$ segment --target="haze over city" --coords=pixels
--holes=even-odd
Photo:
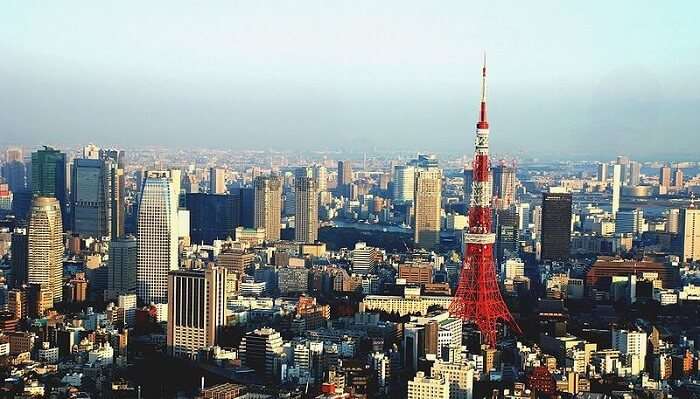
[[[473,78],[485,50],[489,54],[489,97],[494,146],[501,152],[566,158],[609,157],[622,153],[642,159],[690,156],[700,143],[698,127],[700,48],[696,17],[700,11],[697,2],[675,2],[673,7],[659,7],[655,2],[590,2],[562,7],[559,2],[419,2],[407,1],[359,2],[275,2],[274,6],[255,1],[209,2],[207,7],[186,2],[121,2],[109,5],[86,1],[70,4],[25,1],[5,3],[0,17],[0,133],[0,145],[43,144],[67,145],[95,141],[124,146],[154,146],[222,148],[333,149],[368,151],[375,149],[469,152],[471,124],[477,112],[478,81]]]

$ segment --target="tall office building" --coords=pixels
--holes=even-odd
[[[218,329],[226,324],[225,312],[226,308],[226,268],[210,267],[203,270],[185,270],[171,271],[168,275],[168,309],[167,344],[169,352],[176,357],[198,360],[206,356],[203,351],[215,345],[217,340]]]
[[[44,146],[44,148],[32,153],[31,178],[31,186],[33,195],[38,196],[53,197],[57,199],[61,208],[61,212],[64,224],[68,221],[68,202],[66,186],[66,158],[65,154],[51,147]]]
[[[28,241],[27,230],[23,228],[15,228],[12,233],[10,251],[11,249],[11,266],[14,283],[13,284],[14,287],[20,287],[25,284],[27,284],[28,272]]]
[[[600,163],[598,164],[597,175],[597,180],[600,182],[605,182],[607,181],[608,171],[608,164],[606,163]]]
[[[691,204],[691,206],[682,210],[680,220],[680,231],[682,243],[682,259],[685,261],[696,261],[700,260],[700,209]]]
[[[644,220],[643,211],[637,207],[633,209],[620,209],[617,213],[615,221],[615,233],[624,233],[641,234],[643,230]]]
[[[99,159],[99,155],[97,159],[75,159],[72,167],[71,192],[70,192],[72,211],[72,232],[88,237],[93,237],[99,239],[111,235],[112,221],[111,181],[112,175],[111,170],[113,161]]]
[[[636,161],[631,161],[629,165],[628,184],[630,186],[637,186],[640,184],[641,168],[641,163]]]
[[[613,167],[612,192],[611,211],[613,218],[615,217],[619,208],[620,200],[620,193],[622,177],[621,174],[621,170],[622,166],[616,163]]]
[[[353,174],[352,167],[350,161],[338,161],[337,182],[337,186],[340,187],[348,185],[353,182]]]
[[[561,193],[543,192],[541,224],[541,260],[565,260],[569,258],[570,254],[571,221],[572,215],[572,197],[570,193]]]
[[[504,164],[496,166],[492,171],[493,175],[493,185],[494,207],[496,209],[507,209],[515,203],[515,199],[517,182],[515,168]]]
[[[327,170],[325,166],[317,164],[312,165],[312,177],[317,180],[319,194],[327,191]]]
[[[137,225],[137,295],[144,303],[165,303],[167,299],[167,272],[178,269],[178,241],[177,220],[178,201],[170,171],[147,171],[143,186],[139,206]]]
[[[516,208],[512,208],[497,210],[495,212],[495,229],[496,235],[495,250],[497,265],[499,265],[509,257],[518,255],[518,243],[519,239],[518,220],[519,219]]]
[[[243,187],[238,190],[238,194],[240,198],[239,215],[239,220],[240,226],[247,228],[254,228],[255,212],[255,191],[254,187]]]
[[[27,283],[41,285],[51,292],[54,303],[62,301],[63,269],[63,258],[64,250],[62,221],[60,204],[56,198],[39,196],[33,200],[28,227],[28,252],[27,256],[28,268]]]
[[[225,180],[224,175],[224,169],[220,168],[212,167],[210,170],[209,182],[210,186],[209,194],[222,194],[226,192]]]
[[[6,162],[23,161],[23,152],[21,148],[13,147],[11,147],[6,149],[5,156],[5,160]]]
[[[269,376],[274,375],[277,358],[283,351],[283,341],[280,333],[272,328],[262,328],[247,333],[243,338],[239,347],[239,352],[241,360],[243,364],[259,373]]]
[[[671,166],[668,164],[666,164],[660,168],[659,180],[659,184],[661,188],[662,187],[666,189],[670,188],[672,183],[671,178]]]
[[[125,175],[126,165],[125,154],[123,150],[109,149],[101,149],[99,157],[104,160],[108,183],[109,211],[109,218],[111,223],[110,232],[112,238],[122,237],[125,233],[125,221],[126,207],[125,198],[126,192],[125,188],[126,180]],[[137,189],[140,190],[140,184]]]
[[[319,196],[317,183],[313,177],[300,177],[295,179],[295,206],[296,210],[295,217],[295,240],[299,242],[312,243],[316,241],[318,237],[319,218],[318,217],[318,201]]]
[[[441,215],[442,172],[440,168],[431,168],[424,170],[420,170],[416,173],[415,186],[415,212],[414,235],[414,241],[419,247],[431,249],[439,245],[440,239]]]
[[[235,229],[241,225],[240,220],[240,209],[241,205],[240,196],[228,194],[189,193],[185,195],[185,206],[189,212],[189,233],[192,243],[199,244],[201,243],[212,244],[214,240],[225,240],[229,238],[235,238]]]
[[[2,166],[2,176],[8,184],[11,191],[16,192],[25,190],[26,186],[26,168],[24,163],[20,160],[9,160],[4,164]]]
[[[281,179],[276,176],[259,176],[255,178],[254,187],[254,205],[255,209],[254,218],[254,228],[265,228],[265,239],[274,241],[280,239],[281,223],[281,200],[282,186]]]
[[[131,293],[135,293],[137,288],[137,253],[138,251],[136,238],[132,236],[112,239],[109,244],[108,276],[107,289],[108,293],[107,298],[112,299],[116,298],[120,295]]]
[[[415,179],[416,169],[414,166],[406,165],[396,165],[393,170],[393,176],[392,180],[393,184],[392,197],[393,201],[399,203],[413,202],[415,193]]]

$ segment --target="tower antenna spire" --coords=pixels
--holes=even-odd
[[[482,129],[488,129],[487,113],[486,100],[486,53],[484,52],[483,56],[482,73],[481,94],[480,107],[480,111],[479,120],[477,124],[477,128]]]

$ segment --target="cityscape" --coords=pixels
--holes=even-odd
[[[655,141],[618,126],[586,140],[568,141],[566,134],[551,131],[521,143],[499,126],[519,126],[497,109],[514,78],[501,77],[507,46],[494,43],[496,57],[476,50],[460,73],[460,84],[448,85],[461,100],[458,133],[441,148],[441,123],[415,140],[382,127],[353,136],[323,118],[290,127],[288,134],[269,133],[263,120],[257,127],[231,128],[228,139],[194,131],[185,138],[167,132],[190,116],[155,110],[140,133],[106,134],[122,127],[86,102],[77,114],[56,118],[40,112],[50,101],[31,105],[19,95],[0,116],[0,398],[379,399],[523,399],[546,398],[615,399],[700,398],[700,295],[700,159],[697,155],[700,121],[679,111],[672,118],[687,125],[686,140],[648,125]],[[104,119],[104,130],[84,137],[73,120]],[[534,118],[543,131],[556,109],[542,109]],[[295,100],[279,94],[282,106],[299,107],[312,88]],[[13,21],[44,14],[17,8]],[[260,46],[277,49],[289,44],[260,38]],[[214,113],[205,126],[232,123]],[[387,108],[387,118],[418,118]],[[342,10],[339,3],[320,6],[324,14]],[[313,122],[332,126],[319,139]],[[29,97],[54,96],[37,85]],[[10,115],[37,112],[23,124]],[[217,74],[184,57],[181,63]],[[313,37],[334,30],[320,23]],[[87,24],[75,28],[89,43]],[[287,56],[306,47],[293,43]],[[619,118],[636,118],[621,107]],[[166,55],[164,42],[152,47]],[[153,14],[154,30],[163,22]],[[192,106],[199,101],[192,86]],[[309,129],[309,138],[294,128]],[[523,116],[523,132],[531,123]],[[213,14],[201,22],[217,21]]]

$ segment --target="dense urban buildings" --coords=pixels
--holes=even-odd
[[[196,398],[201,399],[540,399],[688,399],[700,396],[700,186],[696,108],[697,27],[690,7],[605,5],[568,8],[516,3],[498,9],[498,18],[483,18],[483,3],[415,8],[413,4],[338,7],[335,2],[251,7],[241,2],[211,9],[204,4],[140,5],[137,14],[127,7],[84,4],[79,10],[49,2],[30,8],[17,1],[2,11],[9,23],[0,23],[4,101],[0,126],[0,397],[68,399]],[[494,90],[488,90],[486,56],[480,68],[480,93],[471,92],[481,54],[472,47],[494,44]],[[489,32],[484,42],[451,39],[465,32]]]

